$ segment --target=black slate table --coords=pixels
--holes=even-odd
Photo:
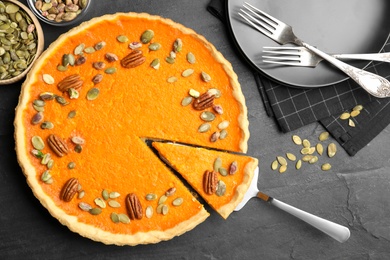
[[[51,216],[33,195],[17,162],[14,149],[13,124],[14,113],[22,82],[0,87],[0,259],[390,259],[390,126],[354,157],[350,157],[339,147],[336,157],[320,159],[332,163],[332,170],[325,172],[320,170],[320,164],[305,165],[299,171],[289,167],[288,171],[282,174],[271,170],[271,163],[277,155],[284,155],[287,151],[299,155],[299,150],[291,140],[293,133],[314,142],[318,136],[324,130],[320,124],[313,124],[287,134],[281,134],[272,118],[267,117],[250,68],[238,55],[222,23],[205,10],[209,0],[158,1],[154,0],[95,0],[85,19],[117,12],[145,12],[169,18],[191,28],[208,39],[232,64],[241,84],[247,103],[251,135],[248,154],[260,159],[260,171],[259,188],[268,194],[297,207],[350,228],[352,237],[342,244],[292,216],[259,200],[252,200],[239,212],[234,213],[225,221],[207,206],[212,215],[195,229],[169,241],[156,244],[131,247],[108,246],[82,237],[70,231]],[[46,47],[60,35],[71,28],[54,27],[42,24],[46,39]]]

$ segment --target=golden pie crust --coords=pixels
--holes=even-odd
[[[17,158],[30,187],[43,206],[64,225],[83,236],[106,244],[127,245],[148,244],[170,239],[192,229],[206,219],[209,214],[186,187],[161,161],[143,140],[148,139],[159,139],[246,153],[249,135],[246,104],[239,83],[230,63],[203,37],[191,30],[168,19],[143,13],[119,13],[92,19],[62,35],[46,50],[34,65],[23,84],[14,122]],[[210,141],[210,133],[200,133],[197,128],[204,122],[199,117],[200,112],[194,110],[191,106],[183,107],[181,102],[192,88],[202,93],[212,89],[218,89],[222,96],[216,100],[223,108],[225,112],[210,123],[214,131],[218,131],[217,125],[223,120],[229,120],[228,136],[224,140]],[[132,51],[127,47],[131,41],[139,41],[141,33],[149,29],[155,32],[153,41],[161,43],[162,47],[159,51],[150,51],[145,43],[141,48],[146,60],[142,65],[130,69],[120,66],[120,60]],[[145,216],[145,208],[149,205],[156,209],[158,201],[149,202],[145,198],[146,194],[152,192],[160,196],[173,186],[176,190],[175,195],[185,199],[178,208],[169,204],[169,212],[165,215],[155,212],[150,219]],[[143,206],[144,216],[141,220],[131,220],[128,224],[112,222],[109,215],[115,212],[126,214],[126,193],[136,193]],[[93,46],[100,41],[107,43],[105,47],[92,53],[83,53],[88,60],[80,66],[68,66],[67,71],[62,72],[56,69],[65,54],[73,53],[77,45]],[[86,202],[95,208],[94,199],[100,197],[103,189],[119,192],[120,197],[115,199],[122,205],[118,210],[108,206],[102,209],[102,213],[95,216],[78,208],[79,202]],[[38,124],[32,124],[32,119],[37,113],[32,104],[46,91],[66,100],[70,104],[62,105],[54,100],[45,101],[43,117],[54,124],[53,129],[44,129]],[[67,93],[59,90],[57,84],[67,76],[78,74],[83,82],[78,98],[72,100]],[[55,164],[50,170],[33,153],[32,138],[40,136],[45,145],[41,154],[50,154]],[[61,189],[71,177],[77,178],[81,186],[75,197],[69,203],[60,199]],[[62,157],[55,154],[48,144],[48,138],[52,133],[60,137],[69,148],[69,152]],[[171,53],[173,44],[179,37],[183,42],[183,50],[176,56],[174,65],[163,61]],[[114,75],[97,70],[92,63],[102,61],[108,66],[116,67]],[[85,142],[82,152],[77,152],[71,137],[81,137]],[[88,90],[95,87],[101,90],[96,100],[86,99]],[[112,64],[103,58],[106,52],[115,53],[120,59]],[[42,181],[42,173],[50,171],[53,181],[50,185]],[[185,57],[187,52],[193,52],[197,59],[196,64],[189,64]],[[190,67],[196,73],[188,77],[182,77],[181,72]],[[209,83],[201,79],[201,71],[207,71],[212,79]],[[95,85],[91,79],[98,73],[103,75],[103,81]],[[149,66],[155,58],[160,58],[161,66],[157,69]],[[115,38],[120,35],[129,37],[129,42],[123,44]],[[55,83],[50,85],[44,78],[51,75]],[[166,79],[174,75],[178,82],[170,83]],[[67,117],[72,110],[78,113],[73,119]],[[76,196],[85,189],[85,196],[80,199]],[[75,167],[70,168],[68,163],[75,163]],[[174,198],[169,197],[167,203],[171,203]]]

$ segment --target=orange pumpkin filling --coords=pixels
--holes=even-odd
[[[146,138],[169,140],[232,151],[245,152],[247,148],[248,126],[245,103],[236,77],[229,63],[202,37],[190,30],[168,20],[153,16],[130,13],[104,16],[83,24],[62,36],[48,48],[35,65],[24,83],[15,119],[18,159],[35,194],[54,216],[71,229],[81,234],[106,243],[129,244],[156,242],[178,235],[202,222],[209,215],[177,177],[168,170],[142,139]],[[136,194],[142,206],[143,217],[126,223],[118,223],[116,216],[112,221],[112,215],[127,214],[125,196],[130,193]],[[151,30],[155,33],[150,42],[142,44],[138,49],[142,51],[143,63],[129,69],[120,62],[132,51],[129,46],[141,41],[141,37],[146,30]],[[210,91],[215,95],[214,103],[224,110],[220,115],[211,107],[198,111],[191,104],[183,106],[182,101],[191,94],[196,100],[196,92],[200,94]],[[74,197],[68,203],[59,197],[69,178],[77,178],[79,185]],[[63,141],[69,151],[60,157],[50,146],[49,135],[54,135]],[[109,234],[133,235],[155,231],[166,232],[170,234],[154,234],[147,238],[120,241],[121,237],[109,238]],[[212,139],[212,134],[221,132],[218,126],[223,120],[229,123],[223,138]],[[167,207],[162,211],[158,207],[160,198],[173,186],[176,191],[163,202]],[[97,215],[79,208],[80,202],[84,202],[93,208],[99,208]],[[76,84],[63,83],[63,79],[68,79],[76,75],[82,83],[81,88]],[[213,114],[215,118],[207,123],[201,115],[206,111]],[[117,194],[114,198],[103,198],[103,190]],[[35,139],[42,139],[44,146],[41,150],[36,147]],[[174,48],[178,38],[183,43],[180,52]],[[210,131],[199,131],[199,126],[208,123]],[[187,53],[192,53],[196,59],[195,63],[189,62]],[[150,205],[154,214],[146,216],[146,209]],[[53,166],[47,164],[47,154],[51,155]],[[84,232],[79,229],[93,226],[93,231]],[[179,197],[184,202],[179,205],[172,202]],[[107,53],[119,57],[115,60],[107,58]],[[149,201],[148,194],[154,194],[157,198]],[[205,80],[201,72],[208,74],[210,80]],[[151,48],[152,42],[158,44],[159,48]],[[182,72],[188,69],[192,71],[191,75]],[[55,99],[48,100],[46,95],[51,95]],[[86,224],[75,226],[74,221]],[[92,88],[96,96],[89,96]],[[221,200],[216,208],[226,202]],[[103,206],[95,200],[104,201]],[[181,227],[184,222],[189,228]]]

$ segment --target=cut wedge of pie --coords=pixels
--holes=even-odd
[[[254,171],[258,164],[258,160],[252,157],[207,149],[171,143],[154,142],[153,146],[164,160],[180,174],[205,200],[212,207],[225,219],[229,216],[236,207],[242,200],[252,180]]]
[[[42,54],[28,75],[22,87],[15,119],[15,133],[17,158],[34,194],[48,211],[63,224],[81,235],[107,244],[130,245],[153,243],[170,239],[193,228],[205,220],[210,215],[185,186],[161,161],[146,143],[144,139],[165,140],[237,152],[247,152],[248,128],[247,111],[239,83],[230,63],[203,37],[191,30],[168,19],[146,14],[120,13],[92,19],[62,35]]]

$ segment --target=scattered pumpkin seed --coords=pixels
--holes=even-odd
[[[222,166],[222,159],[219,157],[217,157],[214,162],[213,165],[213,169],[215,172],[219,172],[219,170]]]
[[[216,195],[219,196],[223,196],[226,192],[226,184],[221,180],[219,180],[217,184]]]
[[[349,116],[351,116],[349,112],[345,112],[340,115],[340,119],[345,120],[349,118],[351,117]]]
[[[121,43],[124,43],[128,41],[129,40],[127,36],[123,35],[119,35],[118,37],[117,35],[117,41]]]
[[[292,138],[293,142],[297,145],[302,145],[302,141],[300,137],[297,135],[293,135]]]
[[[279,169],[279,173],[284,173],[287,169],[287,165],[281,165]]]
[[[336,154],[337,150],[336,144],[334,143],[330,143],[328,146],[328,151],[327,149],[328,155],[331,158]]]
[[[54,124],[52,122],[48,121],[45,121],[41,123],[41,128],[44,129],[52,129],[54,128]]]
[[[119,223],[120,219],[119,221],[119,217],[117,213],[113,212],[110,214],[110,216],[111,220],[115,223]]]
[[[303,147],[308,148],[311,146],[310,141],[306,139],[305,138],[302,142]]]
[[[157,195],[153,193],[150,193],[146,195],[145,198],[147,201],[152,201],[157,199]]]
[[[158,68],[159,70],[160,64],[160,60],[157,58],[153,60],[150,65],[151,67],[157,70]]]
[[[209,122],[213,121],[216,117],[215,114],[209,111],[205,111],[200,114],[200,118],[204,121]]]
[[[234,175],[238,170],[238,165],[237,161],[234,161],[230,164],[229,169],[229,173],[230,175]]]
[[[226,129],[222,129],[224,130],[221,130],[219,137],[220,140],[222,140],[226,138],[228,134],[227,130]]]
[[[355,111],[359,111],[363,110],[363,106],[361,105],[357,105],[351,110]]]
[[[179,52],[182,50],[183,44],[182,40],[179,38],[177,38],[174,43],[173,46],[173,48],[174,52],[178,53]]]
[[[177,81],[178,80],[177,77],[173,76],[172,76],[168,78],[167,81],[169,83],[173,83]]]
[[[222,167],[220,167],[218,171],[222,176],[227,176],[228,174],[228,173],[227,169],[226,169]]]
[[[111,199],[108,203],[110,207],[114,208],[118,208],[122,206],[121,205],[118,201],[112,200]]]
[[[146,207],[145,213],[146,217],[150,219],[153,215],[153,207],[149,205],[149,206]]]
[[[138,42],[132,42],[129,44],[129,48],[133,50],[137,49],[142,47],[142,43]]]
[[[31,140],[32,142],[33,147],[37,150],[43,150],[45,146],[43,139],[39,136],[33,136]]]
[[[309,147],[309,151],[308,154],[313,154],[316,150],[316,148],[314,147]]]
[[[162,195],[159,200],[158,203],[159,205],[165,203],[168,197],[166,195]]]
[[[103,71],[107,74],[112,74],[116,73],[117,69],[118,68],[112,67],[110,67],[104,70],[106,71]]]
[[[217,114],[222,115],[223,113],[223,109],[221,105],[218,105],[214,104],[212,108],[213,108],[213,109]]]
[[[141,36],[141,42],[144,44],[148,43],[153,39],[154,35],[154,31],[149,29],[145,31],[144,31]]]
[[[52,178],[52,177],[49,170],[47,170],[43,172],[41,176],[41,180],[46,183],[48,180]]]
[[[294,154],[290,153],[286,153],[286,157],[291,161],[295,161],[296,160],[296,156]]]
[[[64,106],[68,105],[69,103],[64,97],[60,96],[55,96],[55,100],[60,104]]]
[[[302,161],[307,162],[309,162],[313,157],[313,155],[306,155],[302,157]]]
[[[211,124],[207,123],[204,123],[200,125],[198,129],[198,132],[203,133],[209,131],[211,128]]]
[[[85,45],[86,44],[83,43],[79,44],[79,45],[75,47],[74,51],[74,55],[79,55],[83,54],[83,51],[85,47]]]
[[[82,147],[80,144],[77,144],[74,149],[76,151],[74,152],[81,153],[83,148]]]
[[[331,169],[331,164],[327,163],[326,163],[322,165],[321,168],[323,171],[327,171]]]
[[[47,84],[52,85],[50,84],[54,84],[55,81],[53,77],[49,74],[43,74],[42,77],[43,77],[43,81]]]
[[[287,165],[288,164],[286,159],[282,156],[278,156],[276,157],[278,162],[279,162],[279,164],[283,166],[283,165]]]
[[[116,192],[110,192],[109,194],[109,198],[114,199],[119,198],[120,197],[120,193]]]
[[[351,117],[355,117],[359,115],[360,114],[360,110],[354,110],[350,113]]]
[[[48,169],[52,169],[54,165],[54,160],[52,159],[50,159],[46,165]]]
[[[156,211],[159,215],[160,214],[162,213],[162,209],[164,205],[165,204],[159,204],[156,209]]]
[[[104,200],[108,200],[109,198],[109,194],[107,190],[105,188],[102,192],[102,196]]]
[[[70,65],[70,66],[74,66],[75,62],[75,56],[74,58],[73,54],[64,54],[62,57],[62,65],[66,67]]]
[[[295,167],[298,171],[301,167],[302,165],[302,160],[299,159],[296,164]]]
[[[63,72],[64,72],[68,70],[68,67],[61,64],[57,66],[57,70]]]
[[[74,162],[69,162],[67,166],[68,169],[74,169],[76,165]]]
[[[69,98],[72,99],[77,99],[79,97],[79,93],[76,89],[72,88],[69,88],[68,90]]]
[[[196,61],[195,55],[191,52],[188,52],[186,56],[187,60],[190,64],[194,64]]]
[[[210,95],[211,94],[215,96],[215,98],[220,98],[222,95],[221,91],[218,89],[212,88],[207,91]]]
[[[75,144],[79,144],[81,145],[85,143],[85,141],[82,137],[78,136],[73,136],[71,139],[71,141]]]
[[[78,205],[81,210],[86,211],[91,211],[93,207],[89,204],[85,202],[80,202]]]
[[[55,97],[55,95],[53,93],[49,92],[44,92],[39,95],[41,97],[39,98],[45,101],[53,100]]]
[[[185,70],[184,70],[181,75],[184,77],[188,77],[192,75],[194,72],[194,70],[190,68]]]
[[[124,224],[126,224],[130,223],[130,219],[126,214],[120,213],[122,214],[118,214],[119,221]]]
[[[81,190],[78,194],[78,199],[82,199],[85,195],[85,191],[83,190]]]
[[[34,125],[36,125],[42,122],[44,118],[44,116],[42,112],[39,112],[35,114],[32,118],[31,123]]]
[[[51,155],[50,153],[46,153],[45,155],[44,153],[42,160],[41,159],[41,164],[46,165],[49,161],[51,159]]]
[[[317,156],[313,156],[308,162],[311,164],[313,164],[317,162],[318,161],[318,157]]]
[[[90,46],[90,47],[85,48],[84,51],[88,54],[94,53],[96,51],[95,48]]]
[[[200,92],[197,91],[193,89],[190,89],[189,91],[189,95],[193,97],[194,98],[198,98],[200,96]]]
[[[156,51],[160,49],[162,47],[160,43],[156,42],[152,43],[148,46],[148,47],[150,51]]]
[[[177,207],[178,206],[182,205],[183,201],[184,201],[183,198],[179,197],[178,197],[172,201],[172,205]]]
[[[94,87],[90,89],[87,93],[87,100],[91,100],[89,101],[95,100],[98,96],[100,92],[101,91],[97,88]]]
[[[77,113],[76,110],[73,110],[68,113],[68,118],[70,119],[75,117]]]
[[[271,165],[271,169],[273,170],[277,170],[277,169],[279,166],[278,160],[274,160]]]
[[[220,132],[214,132],[210,137],[210,142],[215,142],[219,139],[220,135]]]
[[[322,132],[319,136],[319,141],[324,141],[328,139],[329,137],[329,132],[325,131],[326,132]]]
[[[102,213],[102,209],[100,208],[93,208],[89,210],[89,213],[93,215],[98,215]]]
[[[210,82],[211,80],[211,76],[205,72],[203,70],[201,73],[201,79],[205,82]]]
[[[165,61],[170,64],[174,64],[175,63],[175,59],[169,56],[165,58]]]
[[[161,211],[161,212],[163,215],[167,215],[169,211],[169,209],[168,205],[164,204],[161,205],[163,205]]]
[[[226,129],[229,125],[230,124],[229,121],[226,120],[222,121],[222,122],[218,124],[218,129],[223,130],[221,129]]]
[[[304,147],[306,148],[302,148],[300,152],[301,152],[301,154],[305,155],[310,153],[310,147]]]
[[[94,201],[96,205],[100,207],[101,208],[106,208],[106,204],[104,200],[101,198],[96,198]]]
[[[355,127],[356,126],[354,121],[351,119],[349,119],[348,123],[350,127]]]
[[[323,153],[323,145],[320,143],[319,142],[316,146],[316,150],[319,155],[322,155]]]

